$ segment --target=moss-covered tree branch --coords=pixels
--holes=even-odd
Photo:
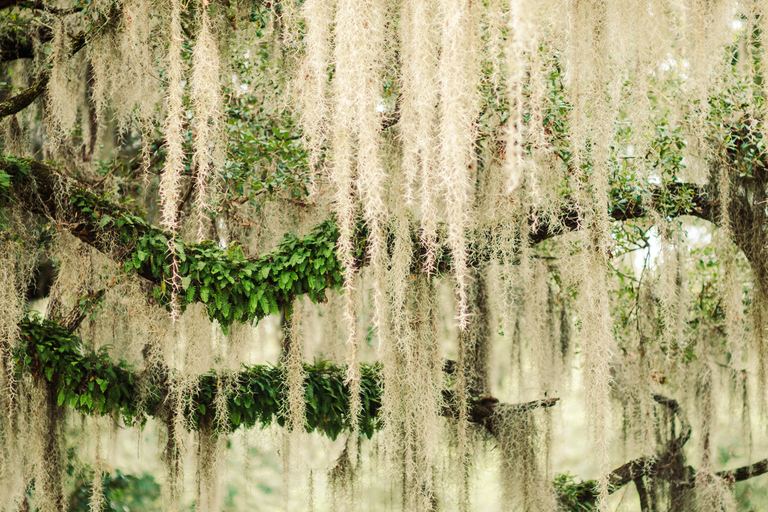
[[[246,258],[239,249],[223,250],[210,243],[188,245],[176,239],[182,287],[181,306],[194,302],[206,303],[210,318],[218,321],[225,328],[235,322],[250,322],[278,312],[280,307],[291,302],[294,297],[306,294],[313,300],[322,301],[328,288],[336,289],[342,284],[341,267],[334,251],[338,232],[332,221],[325,221],[317,226],[310,235],[300,238],[288,234],[277,251],[257,258]],[[10,176],[10,195],[26,210],[50,218],[75,236],[156,285],[156,296],[161,303],[169,301],[167,283],[171,273],[167,244],[170,234],[149,224],[126,209],[100,197],[52,167],[35,161],[0,157],[0,171]],[[676,211],[665,211],[666,215],[693,215],[712,220],[714,207],[702,186],[676,183],[653,192],[652,202],[662,202],[669,197],[682,198]],[[536,224],[530,240],[533,244],[580,227],[575,207],[562,213],[562,226],[551,228],[542,223]],[[616,201],[609,212],[612,218],[624,221],[649,215],[641,198],[630,199],[625,197]],[[364,265],[365,237],[361,232],[356,241],[358,260]],[[475,251],[470,259],[477,266],[489,258],[490,254]],[[414,249],[417,262],[422,251],[414,232]]]
[[[122,360],[112,360],[105,351],[97,352],[85,350],[79,337],[53,321],[25,318],[20,325],[22,343],[15,356],[16,371],[30,373],[34,379],[45,379],[56,392],[58,406],[67,405],[84,414],[108,414],[122,417],[126,423],[143,423],[148,416],[166,419],[174,406],[170,401],[169,389],[173,383],[173,374],[166,368],[150,366],[141,370],[134,369]],[[226,418],[226,424],[219,426],[229,431],[242,427],[265,426],[275,423],[282,426],[286,423],[284,393],[286,387],[284,370],[278,366],[266,365],[245,366],[238,372],[210,372],[198,377],[196,390],[181,407],[189,424],[194,427],[214,418]],[[346,367],[323,362],[304,365],[305,374],[304,389],[306,404],[305,428],[309,431],[317,431],[332,438],[351,428],[349,412],[349,388],[345,383]],[[359,420],[359,431],[370,437],[379,426],[378,413],[381,406],[381,391],[379,383],[379,365],[362,364],[360,389],[362,409]],[[469,419],[493,434],[494,410],[499,401],[492,397],[484,396],[471,398]],[[557,398],[505,406],[519,412],[556,405]],[[216,410],[217,396],[220,392],[226,393],[227,410],[223,415]],[[447,406],[442,412],[445,417],[459,417],[456,411]]]
[[[113,361],[106,353],[84,350],[80,338],[55,322],[27,318],[21,322],[21,343],[15,357],[16,371],[30,373],[34,380],[45,380],[55,394],[59,406],[67,406],[84,414],[108,414],[122,417],[126,423],[143,424],[151,416],[166,422],[174,405],[169,393],[173,377],[170,372],[151,367],[138,370],[121,361]],[[236,372],[207,373],[198,377],[196,391],[179,406],[189,425],[194,428],[218,418],[225,418],[225,425],[217,425],[226,431],[274,424],[284,426],[286,422],[284,398],[285,376],[282,368],[270,365],[253,365]],[[345,382],[345,367],[322,362],[305,366],[306,431],[316,431],[333,439],[343,432],[350,430],[348,388]],[[657,394],[654,399],[680,418],[680,434],[668,442],[665,449],[654,457],[641,457],[621,465],[609,475],[611,493],[640,478],[656,478],[668,481],[678,495],[692,488],[696,472],[684,464],[682,447],[690,437],[690,427],[680,414],[679,406],[675,400]],[[500,404],[493,396],[471,397],[468,419],[494,436],[499,432],[497,407],[521,413],[534,409],[554,406],[559,399],[552,398],[511,405]],[[362,411],[358,430],[370,438],[379,426],[378,412],[381,406],[381,391],[379,383],[379,366],[362,364],[361,385]],[[555,481],[562,503],[574,501],[573,506],[592,506],[597,496],[593,481],[577,482]],[[768,473],[768,458],[748,466],[715,473],[729,484]],[[217,394],[224,392],[227,409],[223,415],[217,411]],[[445,417],[456,418],[458,413],[447,405],[442,412]]]
[[[24,109],[46,92],[51,73],[47,68],[40,72],[32,85],[20,93],[7,99],[0,104],[0,119],[17,113]],[[70,36],[70,43],[69,54],[74,57],[87,43],[94,33],[113,23],[119,11],[115,6],[110,11],[106,19],[94,24],[90,29]],[[3,44],[7,44],[13,48],[9,55],[19,58],[33,57],[31,50],[31,42],[14,46],[15,39],[2,38],[0,42],[0,49]],[[38,4],[42,6],[42,2],[16,2],[15,5],[29,6]],[[3,52],[3,60],[10,60]],[[51,8],[55,14],[60,9]],[[60,14],[72,14],[70,12]]]

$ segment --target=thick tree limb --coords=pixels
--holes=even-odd
[[[33,1],[29,0],[0,0],[0,10],[2,10],[17,6],[23,8],[48,12],[52,14],[64,16],[82,11],[84,9],[79,6],[63,9],[47,5],[42,0],[37,0]]]
[[[0,36],[0,62],[8,62],[20,59],[30,59],[34,58],[33,40],[32,36],[15,31],[10,31]],[[41,41],[44,42],[50,41],[52,37],[52,32],[47,28],[38,30],[37,38]]]
[[[50,166],[34,161],[0,157],[0,169],[12,176],[14,193],[23,207],[28,211],[46,216],[58,223],[84,242],[109,255],[119,263],[131,257],[135,241],[120,244],[121,232],[112,225],[102,225],[98,217],[87,215],[70,206],[75,195],[88,198],[91,210],[99,209],[100,214],[114,216],[128,213],[123,208],[104,201]],[[655,189],[652,193],[653,202],[662,197],[685,192],[693,198],[677,211],[667,213],[670,215],[694,215],[711,220],[713,208],[704,188],[698,185],[686,184],[673,184],[666,188]],[[579,229],[577,208],[564,211],[562,226],[551,228],[541,223],[537,224],[530,240],[534,244],[571,230]],[[648,215],[642,204],[624,201],[613,206],[610,213],[613,219],[628,220]],[[137,236],[148,234],[168,235],[158,228],[136,224]],[[139,275],[157,284],[161,284],[162,279],[140,268]],[[489,258],[489,254],[476,253],[469,257],[478,263]],[[417,242],[413,242],[417,258],[423,251]],[[167,254],[155,255],[160,258],[167,258]],[[231,265],[235,266],[244,264],[232,261]]]
[[[141,412],[162,419],[170,414],[166,398],[173,379],[171,371],[150,358],[148,367],[137,372],[122,361],[113,361],[103,354],[83,351],[81,339],[71,332],[72,325],[62,325],[55,322],[24,319],[20,325],[21,340],[26,343],[27,364],[19,363],[18,368],[31,372],[36,379],[45,378],[56,391],[62,403],[69,403],[82,413],[121,414],[129,420]],[[275,421],[281,424],[285,410],[281,397],[284,375],[280,367],[255,365],[244,367],[238,374],[224,373],[225,377],[242,383],[228,400],[228,414],[233,417],[230,427]],[[333,437],[348,426],[349,389],[344,382],[346,374],[345,367],[323,363],[315,366],[306,365],[306,386],[313,386],[314,392],[307,394],[307,421],[309,430],[317,429]],[[521,404],[500,404],[496,398],[486,396],[470,401],[470,419],[493,433],[496,406],[516,414],[537,408],[554,406],[558,398],[539,400]],[[370,435],[377,426],[376,420],[381,404],[381,390],[379,385],[378,366],[364,364],[362,381],[364,408],[368,418],[362,429]],[[218,375],[209,373],[199,376],[199,392],[190,402],[185,413],[194,425],[201,420],[201,416],[215,412]],[[138,382],[147,382],[151,389],[147,397],[138,396]],[[262,409],[249,420],[246,413],[249,406],[243,404],[254,404]],[[458,412],[448,407],[442,411],[445,417],[458,417]],[[99,382],[101,391],[88,383]],[[145,347],[145,358],[151,351]],[[73,317],[78,318],[79,309]]]
[[[10,175],[12,179],[13,195],[27,212],[34,213],[50,219],[67,230],[83,242],[106,254],[119,263],[130,257],[133,247],[129,244],[116,244],[115,241],[120,239],[116,230],[109,231],[100,227],[94,218],[70,207],[73,197],[79,192],[92,199],[94,205],[99,204],[99,198],[94,194],[89,193],[71,179],[47,165],[31,160],[20,160],[0,157],[0,169]],[[127,212],[121,207],[110,204],[108,209],[114,214]],[[137,224],[136,228],[139,234],[149,232],[152,228]],[[157,282],[149,272],[139,273],[143,277]]]
[[[646,209],[645,204],[649,204],[657,208],[662,203],[664,198],[677,197],[685,197],[689,199],[672,211],[662,212],[662,216],[678,217],[685,215],[691,215],[715,223],[715,211],[713,199],[709,196],[707,188],[700,185],[688,183],[671,183],[663,187],[656,187],[650,190],[650,194],[645,203],[638,201],[639,197],[632,200],[614,200],[614,204],[607,206],[610,218],[617,221],[626,221],[646,217],[651,213]],[[562,212],[559,219],[561,226],[551,226],[540,221],[540,217],[532,212],[529,222],[532,228],[529,239],[532,246],[552,237],[581,229],[578,209],[572,206]]]

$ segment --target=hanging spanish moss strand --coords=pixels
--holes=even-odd
[[[517,411],[505,404],[499,404],[495,413],[496,422],[499,431],[497,435],[498,442],[502,498],[505,509],[545,512],[557,509],[550,477],[546,470],[546,455],[542,456],[543,446],[539,434],[542,429],[534,411]]]
[[[347,327],[347,380],[353,385],[359,381],[358,350],[355,318],[355,278],[356,274],[352,239],[355,229],[356,219],[353,183],[353,153],[354,99],[352,93],[356,84],[354,75],[355,25],[355,2],[351,0],[344,0],[338,3],[336,21],[335,55],[336,69],[333,84],[333,94],[335,106],[332,140],[332,154],[331,181],[335,191],[334,211],[340,233],[336,247],[344,269],[344,286],[345,300],[343,317]],[[359,413],[359,403],[354,394],[351,396],[353,413]]]
[[[380,348],[380,356],[382,363],[382,383],[381,408],[383,445],[389,463],[395,466],[402,455],[399,446],[402,433],[402,413],[400,399],[403,393],[402,388],[406,385],[406,381],[401,380],[402,353],[406,360],[412,359],[412,334],[408,320],[408,294],[410,286],[410,269],[412,253],[410,249],[409,236],[410,227],[406,215],[400,209],[396,209],[392,225],[394,244],[391,266],[389,270],[388,281],[390,304],[390,318],[388,324],[391,333],[388,337],[393,341]]]
[[[414,501],[410,510],[429,510],[434,507],[435,493],[434,471],[439,451],[440,413],[442,405],[441,389],[443,389],[442,372],[436,328],[436,309],[434,284],[429,276],[417,276],[413,296],[415,302],[410,322],[416,325],[413,349],[413,360],[403,362],[402,367],[403,373],[401,378],[408,381],[409,390],[405,394],[401,407],[401,414],[406,414],[408,418],[405,428],[405,453],[410,456],[406,473],[408,491],[407,496]]]
[[[582,327],[582,343],[581,350],[583,357],[586,408],[592,435],[595,457],[598,467],[597,489],[599,494],[597,504],[600,511],[608,511],[608,475],[611,469],[610,463],[609,448],[612,437],[611,424],[611,363],[615,352],[609,301],[610,297],[606,273],[606,263],[591,237],[592,233],[584,232],[580,238],[582,246],[582,254],[577,272],[581,279],[579,285],[579,296],[577,305]]]
[[[103,483],[104,483],[104,461],[102,451],[102,438],[100,422],[98,416],[91,419],[89,423],[91,424],[93,437],[95,438],[95,450],[93,466],[93,478],[91,486],[91,496],[89,502],[89,509],[93,512],[100,512],[103,510],[106,500]]]
[[[56,405],[57,400],[54,388],[46,383],[41,382],[33,385],[31,407],[35,412],[32,421],[32,430],[31,435],[34,443],[31,448],[34,454],[35,504],[41,512],[58,512],[64,508],[64,495],[63,484],[64,462],[62,458],[62,440],[65,408]]]
[[[579,274],[579,313],[582,320],[584,377],[587,409],[599,472],[597,508],[602,512],[608,511],[608,475],[611,470],[609,448],[611,440],[611,366],[614,350],[607,275],[611,241],[610,223],[604,202],[608,189],[607,169],[613,125],[609,108],[610,99],[605,97],[604,87],[608,79],[608,53],[609,29],[605,3],[571,3],[573,20],[570,31],[568,64],[571,71],[573,112],[569,121],[572,127],[571,142],[573,166],[569,171],[573,174],[572,185],[579,198],[580,222],[586,229],[580,236],[581,252]],[[593,139],[591,155],[593,171],[588,177],[582,166],[588,137]]]
[[[744,313],[743,299],[744,291],[742,283],[748,280],[739,273],[736,263],[736,248],[729,244],[727,240],[723,239],[715,244],[719,254],[719,258],[724,268],[723,272],[722,303],[725,314],[725,343],[734,369],[739,370],[743,369],[743,349],[746,345],[746,321]],[[723,235],[722,230],[717,230],[715,237]]]
[[[768,318],[768,312],[766,312],[766,304],[768,304],[768,298],[765,293],[764,287],[758,286],[752,293],[751,318],[752,316],[751,334],[751,349],[757,353],[757,382],[758,410],[761,417],[768,415],[768,347],[768,325],[766,325],[766,318]],[[765,426],[763,432],[765,434]]]
[[[364,3],[347,0],[339,3],[337,15],[336,70],[333,93],[336,104],[336,121],[334,125],[334,165],[331,178],[337,190],[336,209],[340,230],[338,246],[344,268],[345,279],[344,288],[348,296],[345,311],[345,318],[349,325],[348,334],[347,380],[350,384],[351,402],[351,414],[355,429],[360,408],[358,392],[359,388],[358,344],[355,333],[354,294],[355,265],[351,238],[355,227],[355,203],[352,186],[355,182],[363,203],[363,213],[369,232],[369,253],[374,269],[374,282],[375,324],[379,330],[384,314],[383,274],[386,263],[386,250],[382,225],[386,222],[386,208],[383,202],[383,183],[385,176],[379,155],[381,120],[377,117],[380,57],[378,53],[383,39],[383,5],[379,2]],[[357,172],[353,174],[352,142],[356,134],[358,143]]]
[[[437,6],[435,0],[403,1],[400,29],[402,69],[401,74],[401,88],[400,119],[398,125],[402,138],[403,149],[402,166],[405,178],[405,196],[408,204],[418,202],[420,214],[422,244],[425,248],[424,272],[433,274],[437,247],[438,204],[435,192],[439,181],[437,172],[436,135],[438,91],[437,78],[437,39],[436,22]]]
[[[475,4],[469,0],[440,0],[440,12],[444,19],[441,37],[441,52],[438,74],[441,97],[440,124],[440,162],[442,177],[441,187],[445,195],[445,204],[447,223],[447,235],[457,287],[457,319],[460,329],[465,329],[468,323],[467,284],[467,247],[466,238],[469,227],[469,213],[472,203],[471,196],[472,178],[470,174],[475,136],[475,123],[478,107],[478,92],[476,88],[477,64],[477,44],[475,30],[477,25]]]
[[[153,58],[156,49],[153,37],[153,32],[157,27],[157,21],[150,15],[151,7],[147,0],[132,0],[124,2],[123,8],[123,21],[124,25],[122,33],[121,52],[124,60],[139,64],[135,66],[127,66],[125,81],[132,85],[123,89],[137,89],[139,98],[134,97],[131,106],[137,108],[136,116],[140,129],[142,142],[141,151],[141,165],[140,172],[145,181],[144,186],[148,184],[151,161],[151,150],[154,127],[153,122],[155,107],[159,97],[159,90],[158,83],[153,73],[158,68]]]
[[[473,332],[471,318],[468,328],[459,332],[459,341],[454,402],[453,406],[458,410],[457,426],[457,456],[461,473],[463,478],[458,508],[462,511],[468,511],[470,503],[469,494],[470,447],[469,408],[469,388],[473,378],[473,369],[471,365],[472,360],[471,355],[474,351],[477,340]],[[476,295],[476,284],[470,282],[468,288],[468,299],[472,300]]]
[[[757,72],[764,77],[768,72],[768,2],[761,0],[756,0],[755,8],[757,19],[756,28],[759,32],[758,42],[760,67]],[[761,136],[763,140],[768,140],[768,126],[764,123],[759,123]],[[768,96],[768,81],[762,79],[762,90],[760,92],[764,98]],[[768,102],[763,102],[763,110],[760,114],[765,119],[768,112]]]
[[[534,48],[535,40],[531,25],[528,19],[528,10],[531,9],[527,1],[512,1],[510,9],[509,29],[510,35],[506,52],[509,77],[507,83],[507,93],[509,98],[510,114],[506,128],[507,135],[506,140],[505,166],[507,177],[506,190],[508,194],[514,193],[522,184],[524,177],[525,159],[524,155],[525,137],[523,122],[523,113],[525,105],[523,92],[530,51]],[[535,184],[535,177],[531,177],[530,182]]]
[[[183,40],[181,26],[180,0],[170,0],[171,11],[169,22],[168,65],[167,114],[164,129],[166,136],[167,157],[163,168],[160,189],[162,205],[162,215],[161,224],[165,227],[172,230],[177,229],[179,222],[177,208],[180,198],[182,174],[184,170],[183,135],[183,63],[181,53]]]
[[[402,413],[400,399],[405,382],[401,380],[402,357],[407,361],[412,360],[413,345],[411,327],[408,323],[408,294],[410,287],[410,271],[412,255],[409,238],[410,226],[404,211],[398,208],[395,212],[391,228],[394,239],[392,262],[388,275],[388,286],[390,305],[390,316],[388,326],[392,333],[388,336],[393,342],[381,347],[379,352],[382,363],[382,429],[383,445],[390,463],[398,459],[399,439],[401,433]]]
[[[483,3],[483,22],[487,25],[485,47],[486,58],[491,67],[489,82],[492,88],[492,94],[497,94],[502,88],[502,76],[504,72],[504,68],[502,61],[505,54],[504,48],[505,33],[504,26],[508,24],[509,8],[506,1],[502,0],[490,0]]]
[[[219,54],[216,39],[212,32],[207,0],[201,0],[201,25],[194,48],[193,57],[192,85],[191,98],[195,109],[197,124],[197,132],[194,144],[195,186],[195,208],[197,212],[198,225],[197,236],[199,242],[209,237],[206,236],[210,223],[210,200],[216,195],[209,192],[209,183],[213,169],[213,147],[219,144],[221,92],[219,76]]]
[[[709,510],[721,512],[736,511],[733,493],[727,487],[723,479],[718,477],[714,474],[712,461],[714,432],[712,432],[713,423],[717,415],[715,410],[713,373],[714,369],[712,360],[715,356],[712,347],[708,347],[708,340],[702,340],[704,347],[697,347],[700,356],[706,363],[700,368],[696,384],[695,398],[700,419],[701,444],[699,450],[701,454],[701,466],[697,469],[695,481],[695,510],[702,512]]]
[[[326,140],[326,123],[328,119],[328,102],[326,90],[329,74],[328,70],[330,55],[330,36],[332,17],[332,3],[328,0],[308,0],[302,3],[302,10],[307,27],[307,31],[304,41],[306,48],[306,54],[299,72],[299,102],[301,106],[301,120],[303,131],[303,141],[308,153],[308,162],[312,177],[312,183],[314,188],[319,165]]]
[[[297,299],[291,308],[286,309],[286,324],[283,336],[283,366],[286,372],[287,426],[289,432],[300,433],[304,431],[305,413],[304,381],[306,376],[306,372],[303,365],[304,361],[304,342],[301,330],[301,302]]]
[[[390,342],[381,348],[383,445],[390,467],[396,468],[399,474],[393,481],[401,482],[403,506],[407,510],[430,510],[435,496],[434,479],[434,468],[437,461],[440,424],[439,414],[442,404],[442,374],[436,335],[434,288],[429,277],[422,275],[411,277],[410,270],[412,253],[409,223],[402,209],[395,209],[398,213],[393,225],[394,247],[391,266],[388,276],[388,290],[391,301]]]
[[[160,184],[160,192],[162,208],[161,225],[175,232],[179,226],[178,205],[180,200],[182,175],[185,167],[183,145],[183,63],[181,53],[183,41],[181,23],[180,0],[170,0],[171,11],[169,21],[167,114],[165,123],[166,145],[167,153]],[[174,236],[168,240],[168,250],[171,256],[171,301],[172,307],[171,316],[174,321],[179,320],[180,312],[177,295],[181,285],[178,270],[178,265]]]
[[[371,0],[367,2],[356,2],[358,31],[362,37],[357,44],[358,55],[356,59],[358,68],[356,72],[357,85],[355,89],[358,96],[357,100],[356,129],[358,136],[357,167],[357,182],[363,208],[363,218],[368,229],[367,246],[373,273],[373,295],[374,311],[373,322],[381,344],[385,343],[383,324],[386,320],[385,276],[387,265],[387,251],[384,230],[387,220],[388,212],[384,201],[386,172],[382,164],[381,145],[381,119],[378,111],[381,94],[381,69],[382,57],[378,54],[384,43],[384,22],[385,6],[383,0]]]
[[[536,38],[532,45],[529,72],[529,84],[530,94],[528,102],[529,118],[526,139],[530,145],[531,153],[528,163],[530,167],[529,175],[531,202],[541,211],[541,215],[550,226],[556,226],[561,221],[558,214],[562,200],[558,191],[562,183],[561,166],[553,152],[545,124],[545,117],[550,106],[548,82],[555,59],[550,47],[537,41],[540,29],[535,18],[528,22],[532,25],[531,35]]]
[[[15,420],[18,404],[18,390],[13,352],[20,340],[19,322],[23,317],[25,308],[23,292],[26,288],[25,276],[31,275],[24,264],[24,259],[30,255],[24,254],[21,245],[6,239],[0,239],[0,301],[0,361],[2,365],[2,376],[0,380],[3,385],[0,391],[0,404],[2,408],[0,412],[12,425]],[[30,256],[27,261],[34,261]],[[14,430],[7,431],[12,434]]]
[[[219,512],[222,507],[221,491],[222,453],[226,438],[217,432],[209,419],[204,418],[200,428],[197,433],[197,468],[196,477],[197,495],[195,510],[203,512]]]
[[[46,134],[52,146],[56,148],[73,129],[77,120],[78,106],[82,105],[84,98],[76,92],[80,81],[73,71],[74,60],[70,58],[67,34],[67,28],[63,17],[57,17],[53,23],[53,40],[51,44],[52,50],[50,57],[52,66],[50,78],[47,87],[48,91],[49,105],[47,112],[52,122],[48,124],[49,128]]]

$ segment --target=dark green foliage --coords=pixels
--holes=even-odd
[[[283,405],[284,375],[282,368],[267,365],[246,367],[235,376],[234,392],[228,397],[228,408],[229,428],[252,427],[258,424],[267,425],[275,421],[283,427],[287,418],[282,414],[287,408]],[[307,376],[304,383],[305,389],[306,410],[305,427],[307,431],[318,431],[334,440],[343,430],[351,429],[349,418],[349,388],[344,382],[346,368],[323,362],[312,365],[303,365]],[[380,388],[378,382],[378,366],[362,365],[361,397],[363,406],[358,427],[369,439],[377,427],[377,416],[380,405]],[[213,372],[200,377],[199,392],[192,399],[189,413],[195,424],[199,424],[205,414],[215,414],[214,403],[219,378]]]
[[[104,507],[100,511],[107,512],[147,512],[159,510],[160,502],[160,486],[152,475],[146,474],[139,476],[123,473],[117,469],[103,476]],[[79,479],[74,492],[69,499],[69,512],[91,512],[90,503],[92,491],[92,481],[85,481],[85,475]],[[92,474],[86,476],[92,479]]]
[[[577,512],[591,511],[596,510],[595,503],[597,497],[596,484],[593,480],[582,482],[577,482],[574,477],[568,474],[558,474],[553,481],[556,495],[560,506],[562,510]]]
[[[162,397],[168,395],[163,382],[151,382],[149,396],[139,397],[137,384],[138,376],[124,361],[113,362],[104,351],[96,352],[83,350],[81,340],[52,321],[26,318],[21,324],[21,340],[26,343],[15,358],[19,371],[30,371],[35,379],[44,379],[55,387],[59,405],[67,405],[85,414],[105,414],[120,415],[128,422],[135,418],[144,422],[143,414],[154,415],[160,412]],[[222,375],[222,379],[233,379],[227,399],[227,428],[252,427],[258,423],[263,427],[275,422],[282,426],[286,422],[284,400],[285,380],[282,368],[269,365],[244,366],[239,373]],[[349,414],[349,388],[344,382],[346,368],[323,362],[305,366],[306,430],[319,432],[334,439],[343,431],[351,429]],[[378,366],[362,365],[361,397],[363,406],[358,425],[361,432],[370,438],[377,427],[381,392],[378,380]],[[198,392],[185,403],[184,414],[197,427],[205,419],[216,418],[215,401],[220,378],[215,372],[200,376]],[[140,409],[142,416],[137,418]]]
[[[131,368],[123,361],[114,362],[106,355],[106,346],[99,352],[81,351],[81,343],[79,339],[54,322],[25,318],[21,323],[21,340],[26,346],[24,351],[19,351],[15,359],[18,370],[29,370],[36,380],[44,379],[53,386],[57,396],[58,405],[66,404],[82,413],[91,414],[97,411],[101,414],[121,413],[128,423],[137,414],[136,403],[137,390]]]
[[[276,251],[255,259],[247,259],[239,247],[223,250],[210,241],[191,246],[178,239],[174,241],[182,287],[179,298],[182,309],[188,304],[199,301],[206,304],[210,318],[217,321],[225,329],[234,322],[252,322],[279,311],[280,307],[291,303],[296,296],[305,294],[315,302],[325,300],[325,290],[339,288],[343,282],[340,264],[336,257],[335,248],[338,231],[333,221],[327,220],[318,225],[310,234],[302,238],[288,233]],[[92,217],[91,222],[98,224],[99,228],[119,232],[119,243],[132,247],[131,253],[123,258],[126,271],[136,270],[139,274],[160,284],[155,290],[156,300],[167,305],[170,300],[171,257],[168,253],[168,240],[171,235],[89,193],[81,192],[72,194],[72,204],[80,211]]]

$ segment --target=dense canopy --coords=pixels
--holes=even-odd
[[[159,506],[164,510],[249,510],[262,506],[288,510],[642,510],[756,510],[768,503],[768,443],[768,156],[763,141],[768,89],[765,73],[768,7],[758,0],[555,0],[280,0],[162,0],[0,1],[0,511],[112,510]],[[283,475],[274,499],[271,481],[241,482],[245,469],[225,470],[233,459]],[[164,466],[131,474],[123,447],[127,442]]]

